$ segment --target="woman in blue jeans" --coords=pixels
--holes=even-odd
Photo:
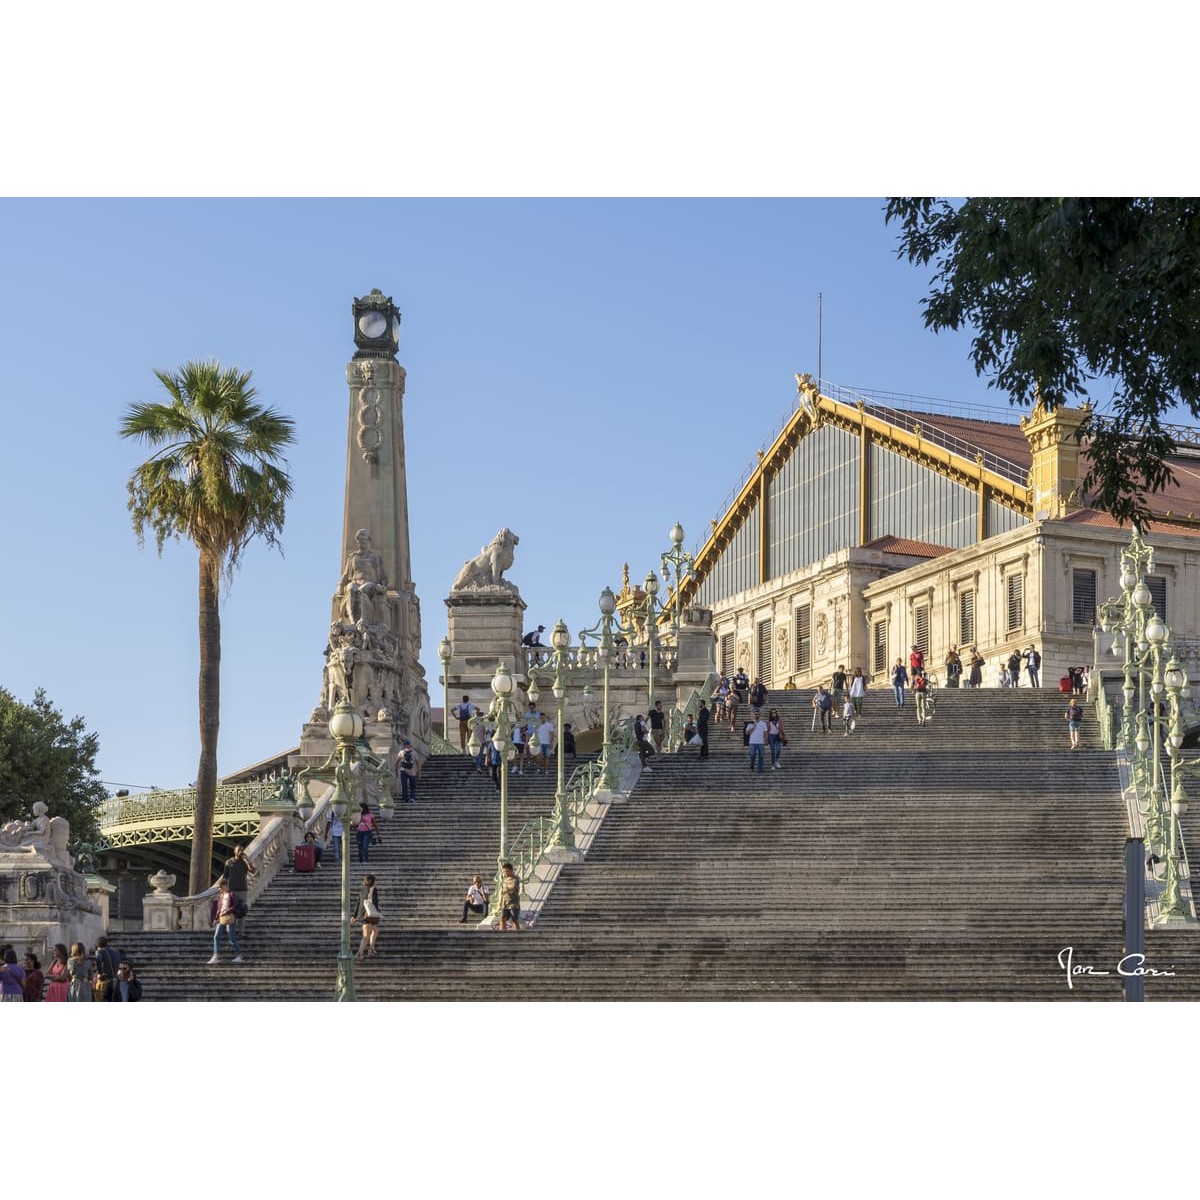
[[[243,961],[236,933],[237,909],[237,901],[235,896],[230,890],[227,880],[223,877],[218,882],[219,892],[214,904],[214,925],[213,952],[208,964],[213,965],[218,964],[221,936],[224,931],[235,956],[232,962],[239,963]]]
[[[778,769],[781,752],[785,737],[783,723],[776,709],[770,709],[768,716],[768,738],[770,754],[771,769]]]
[[[366,864],[369,860],[369,850],[375,828],[375,821],[366,804],[361,807],[360,817],[356,827],[358,846],[358,862]]]

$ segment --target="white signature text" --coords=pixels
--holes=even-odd
[[[1145,965],[1145,954],[1134,953],[1123,956],[1116,965],[1116,974],[1123,977],[1154,976],[1158,977],[1175,976],[1176,972],[1173,967],[1169,969],[1156,969]],[[1069,990],[1073,988],[1073,981],[1077,976],[1112,976],[1113,971],[1100,969],[1088,964],[1075,964],[1074,959],[1074,948],[1069,946],[1062,949],[1057,956],[1059,966],[1065,973]]]

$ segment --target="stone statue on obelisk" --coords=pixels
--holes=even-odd
[[[321,697],[303,734],[300,758],[327,753],[332,743],[325,723],[339,699],[348,698],[366,722],[366,736],[375,754],[391,762],[402,738],[408,737],[421,755],[428,755],[431,721],[428,688],[419,659],[421,640],[419,601],[412,583],[402,406],[407,373],[396,360],[400,316],[391,299],[377,289],[353,302],[355,353],[347,367],[350,401],[341,569],[333,600]]]

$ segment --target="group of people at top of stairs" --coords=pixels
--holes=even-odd
[[[713,708],[710,712],[703,700],[696,721],[685,724],[683,746],[698,745],[701,757],[708,757],[708,733],[710,720],[715,720],[733,732],[738,724],[738,712],[741,705],[748,703],[749,711],[741,726],[743,742],[748,751],[750,771],[760,773],[764,771],[769,751],[770,769],[780,769],[782,749],[788,743],[783,719],[777,709],[768,705],[769,693],[761,678],[756,677],[752,684],[743,666],[732,677],[722,674],[712,694]]]
[[[45,972],[32,948],[27,948],[20,962],[13,944],[0,944],[0,1002],[120,1001],[130,1002],[142,1000],[142,987],[128,958],[109,945],[106,935],[97,939],[95,950],[89,955],[82,943],[76,942],[69,948],[60,942],[53,947],[49,967]]]
[[[531,707],[515,722],[509,738],[511,749],[509,771],[512,776],[539,773],[545,776],[558,746],[557,733],[553,722],[545,712],[536,711]],[[497,727],[493,713],[483,714],[478,706],[472,704],[468,693],[450,710],[459,723],[460,746],[464,754],[469,752],[470,724],[472,718],[482,717],[479,748],[472,760],[477,773],[489,775],[498,790],[502,758],[492,741]],[[572,724],[564,723],[562,735],[563,752],[573,759],[577,758],[577,749]]]

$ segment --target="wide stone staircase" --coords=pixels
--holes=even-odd
[[[1121,991],[1124,814],[1113,756],[1100,748],[1090,712],[1081,750],[1069,751],[1061,697],[1048,691],[942,690],[932,722],[918,728],[911,702],[898,710],[889,691],[872,692],[854,733],[812,731],[808,692],[775,693],[790,738],[778,770],[751,775],[740,732],[714,727],[707,761],[690,752],[654,759],[627,802],[612,805],[584,864],[565,866],[535,925],[519,934],[482,931],[459,923],[462,896],[471,873],[493,874],[498,839],[496,790],[466,759],[435,759],[426,765],[418,805],[400,807],[366,868],[353,864],[355,891],[364,869],[377,875],[383,913],[378,957],[357,965],[356,984],[363,1000],[736,1000],[1119,1000]],[[329,860],[312,876],[283,871],[245,920],[245,965],[205,966],[212,940],[203,934],[121,934],[117,945],[136,962],[148,1000],[324,1000],[332,998],[338,940],[338,876]],[[511,778],[509,832],[553,808],[553,775]],[[1057,959],[1070,946],[1077,962],[1113,972],[1068,982]],[[1171,998],[1177,980],[1146,984],[1153,998]]]

